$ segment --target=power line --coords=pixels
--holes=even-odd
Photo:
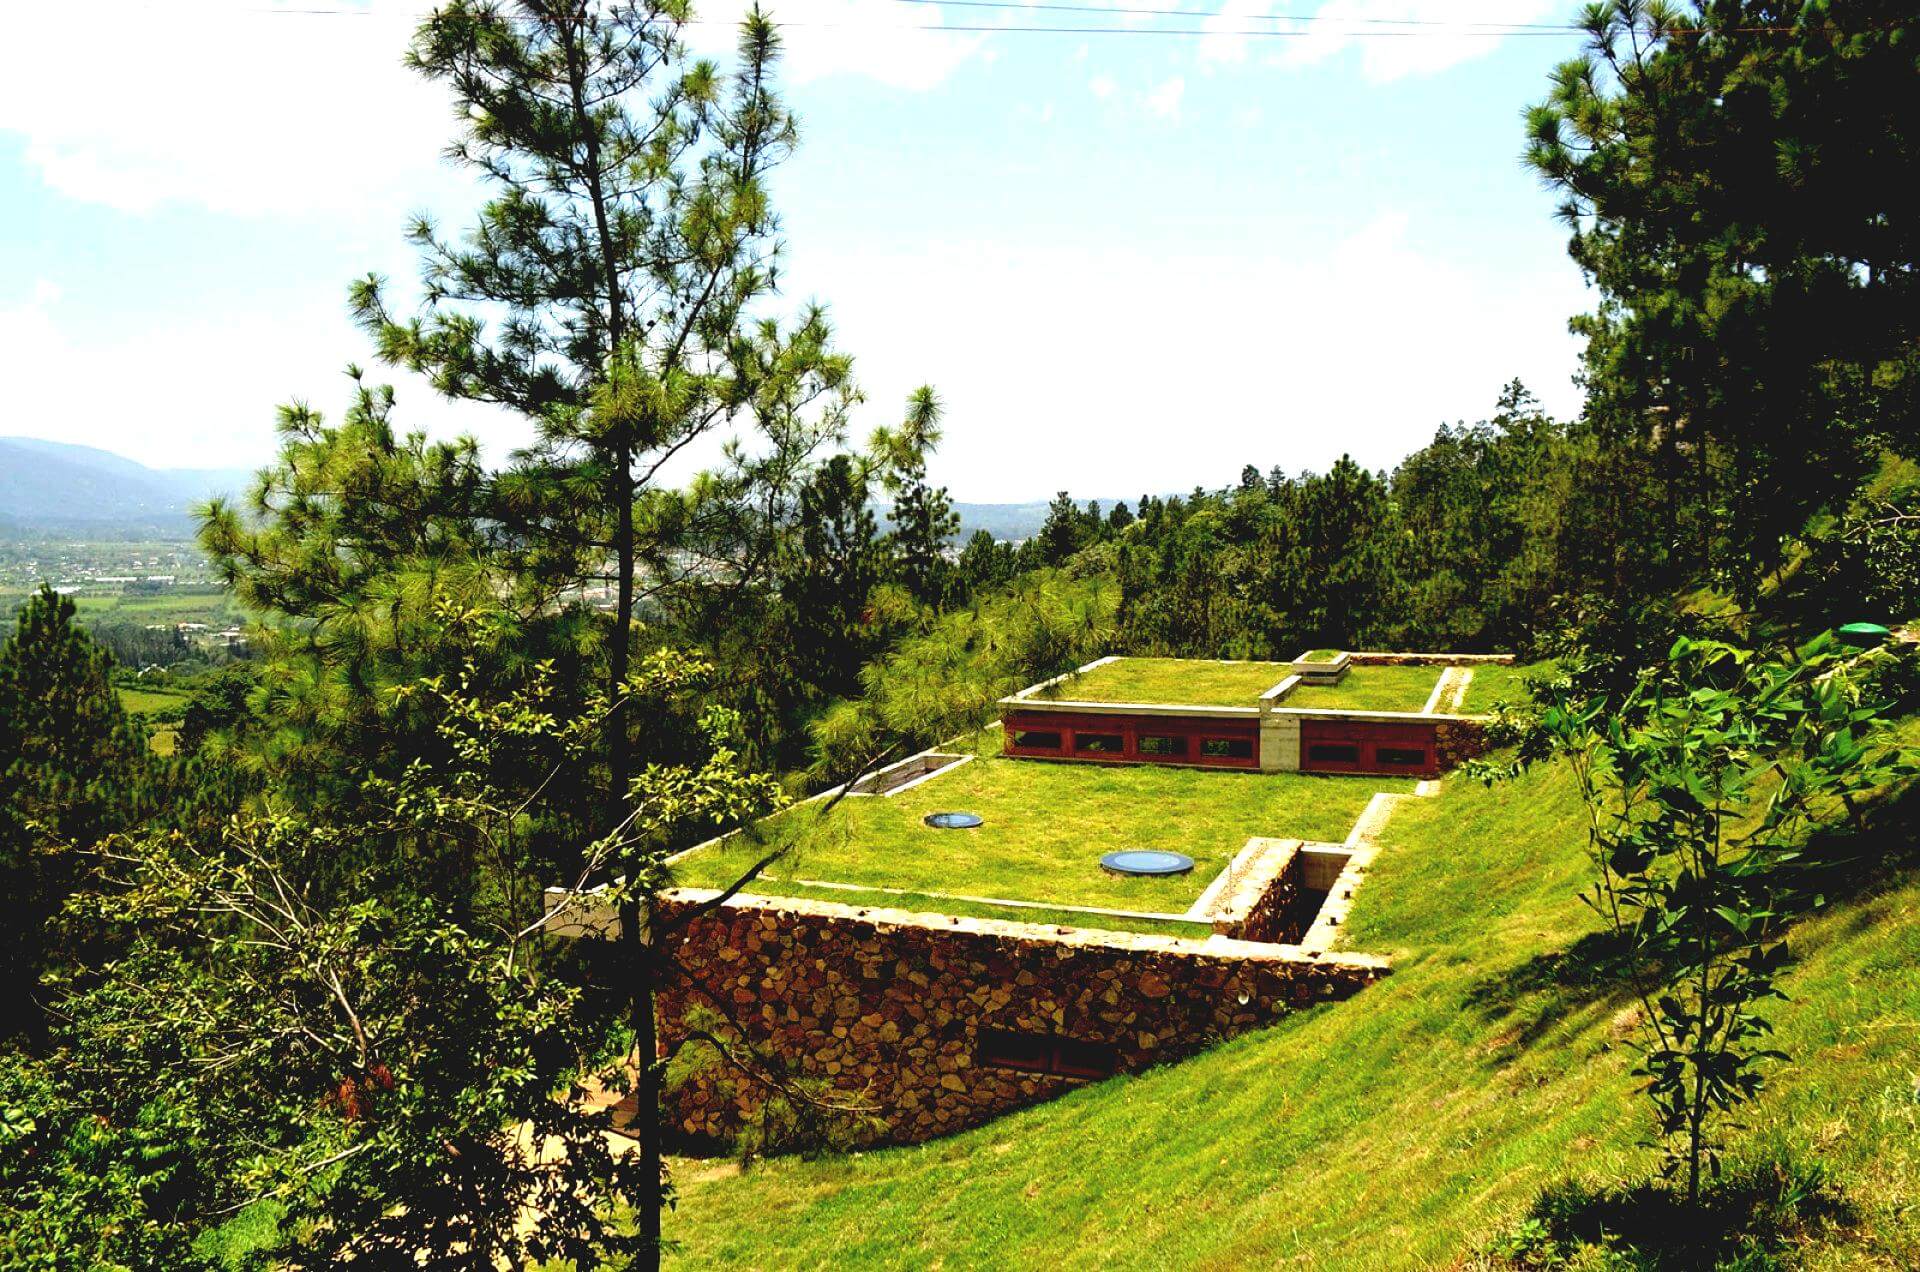
[[[1262,39],[1334,37],[1344,39],[1497,37],[1504,38],[1541,37],[1560,38],[1589,31],[1580,24],[1533,24],[1424,19],[1353,18],[1316,14],[1250,14],[1238,19],[1336,24],[1332,27],[1252,28],[1171,27],[1160,25],[1049,25],[917,23],[807,22],[769,19],[777,29],[848,30],[852,31],[1062,35],[1115,35],[1165,37],[1224,37]],[[1015,0],[894,0],[899,3],[957,7],[1193,18],[1203,19],[1229,16],[1223,11],[1186,10],[1053,2],[1028,4]],[[394,17],[424,19],[429,13],[358,8],[286,7],[255,7],[244,12],[265,16]],[[1790,26],[1680,28],[1663,32],[1668,37],[1744,34],[1792,34],[1798,28]],[[680,25],[733,27],[730,20],[692,18]],[[1364,22],[1419,29],[1352,29]]]
[[[1358,17],[1318,14],[1276,13],[1251,13],[1234,16],[1247,21],[1324,22],[1345,25],[1494,29],[1501,32],[1539,31],[1560,33],[1584,31],[1585,27],[1575,24],[1522,23],[1491,19],[1477,20]],[[1029,2],[1025,0],[892,0],[901,4],[1025,11],[1047,11],[1148,16],[1167,16],[1197,19],[1228,16],[1220,10],[1150,8],[1120,5]]]
[[[797,29],[1032,34],[1133,35],[1169,37],[1210,36],[1265,38],[1303,38],[1337,33],[1326,29],[1171,27],[1160,25],[1095,25],[1083,24],[1029,25],[986,23],[882,23],[789,21],[778,17],[769,19],[776,29]],[[1463,35],[1563,36],[1585,30],[1581,27],[1569,25],[1479,23],[1432,20],[1351,19],[1313,15],[1253,14],[1242,19],[1264,21],[1394,24],[1398,26],[1419,26],[1420,30],[1339,29],[1341,38],[1440,38]],[[1222,12],[1053,3],[1024,4],[1014,0],[895,0],[900,3],[971,8],[1030,10],[1203,19],[1226,16]],[[375,17],[424,19],[428,11],[403,12],[362,7],[262,7],[244,11],[259,16]],[[726,20],[691,18],[681,25],[706,26],[735,25]]]

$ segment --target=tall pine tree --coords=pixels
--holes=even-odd
[[[126,823],[143,785],[140,769],[149,762],[144,730],[122,710],[109,679],[110,657],[76,625],[74,602],[44,586],[19,613],[13,635],[0,650],[0,882],[9,903],[0,910],[0,1037],[12,1031],[36,1032],[41,1018],[35,990],[46,960],[46,925],[74,884],[70,848],[89,846]]]

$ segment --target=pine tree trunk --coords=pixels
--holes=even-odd
[[[661,1115],[661,1074],[659,1066],[654,973],[642,907],[636,899],[621,907],[621,934],[626,956],[622,961],[630,986],[630,1024],[635,1040],[636,1066],[634,1127],[638,1136],[642,1193],[637,1218],[643,1245],[631,1266],[641,1272],[657,1272],[661,1262],[663,1194],[663,1142]]]
[[[642,1179],[638,1219],[645,1246],[634,1266],[646,1272],[659,1268],[662,1209],[660,1103],[655,1012],[655,969],[643,927],[641,902],[636,897],[621,905],[621,963],[629,979],[629,1023],[635,1038],[637,1067],[634,1122],[639,1132]],[[605,743],[608,771],[606,824],[610,830],[623,822],[631,772],[631,721],[620,702],[630,669],[635,563],[633,436],[629,422],[620,420],[613,442],[611,496],[615,504],[616,600],[608,667],[610,707]],[[585,5],[571,11],[565,35],[572,107],[583,132],[586,183],[592,206],[605,299],[608,363],[627,356],[627,311],[607,204],[599,145],[586,101]],[[629,861],[627,884],[635,885],[640,861]]]

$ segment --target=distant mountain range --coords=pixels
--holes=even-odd
[[[131,535],[177,538],[192,534],[191,506],[212,495],[242,493],[253,477],[248,469],[153,469],[106,451],[91,447],[24,437],[0,437],[0,527],[16,532],[121,538]]]
[[[101,449],[34,438],[0,437],[0,533],[121,539],[131,537],[183,539],[193,535],[192,506],[213,495],[243,493],[253,480],[250,469],[154,469]],[[1015,503],[956,503],[963,541],[982,528],[1000,540],[1023,540],[1036,534],[1046,519],[1048,501]]]

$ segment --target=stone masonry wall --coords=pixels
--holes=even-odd
[[[1246,859],[1244,871],[1234,878],[1212,908],[1214,933],[1243,941],[1270,943],[1299,941],[1300,933],[1301,874],[1300,841],[1255,838],[1228,869],[1238,870]]]
[[[1359,954],[1304,954],[1296,948],[1216,938],[1204,941],[858,908],[810,900],[738,896],[665,938],[675,959],[699,985],[677,977],[659,1001],[664,1046],[682,1038],[703,1004],[721,1006],[757,1050],[799,1076],[822,1080],[871,1106],[883,1125],[862,1135],[869,1142],[915,1142],[961,1129],[1072,1089],[1077,1079],[984,1063],[984,1030],[1093,1045],[1121,1073],[1175,1058],[1315,1003],[1346,998],[1387,973],[1385,961]],[[749,1122],[764,1101],[762,1089],[726,1066],[705,1065],[669,1096],[669,1116],[687,1134],[727,1138]],[[687,890],[663,895],[658,916],[664,930],[710,894]]]
[[[1484,755],[1490,748],[1486,725],[1483,721],[1467,717],[1439,718],[1434,725],[1436,758],[1441,772],[1447,772],[1468,760]]]
[[[1516,660],[1513,654],[1476,654],[1409,652],[1376,652],[1352,652],[1350,658],[1353,665],[1443,666],[1456,665],[1510,665]]]

